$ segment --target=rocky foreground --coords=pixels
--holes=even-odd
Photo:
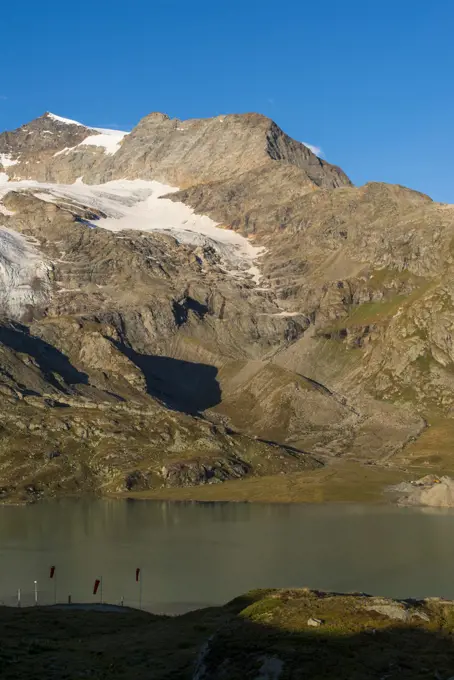
[[[225,605],[174,617],[155,616],[131,610],[121,613],[71,611],[41,608],[23,610],[0,608],[0,663],[2,679],[7,680],[58,680],[79,678],[153,680],[324,680],[451,680],[454,675],[454,602],[437,599],[414,601],[397,601],[362,595],[341,595],[303,590],[254,591]]]

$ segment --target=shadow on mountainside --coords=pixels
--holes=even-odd
[[[27,327],[20,324],[6,326],[0,325],[0,343],[12,350],[19,353],[29,355],[35,362],[47,381],[59,390],[63,389],[62,384],[54,376],[55,373],[59,374],[67,385],[84,384],[89,384],[88,375],[76,369],[62,352],[40,338],[32,335]]]
[[[26,609],[0,608],[2,680],[18,680],[44,677],[53,680],[90,673],[91,677],[127,680],[284,680],[448,680],[454,676],[454,650],[451,619],[437,619],[435,615],[428,623],[420,620],[412,624],[392,620],[380,614],[368,612],[369,622],[363,623],[348,606],[339,613],[343,620],[326,618],[320,628],[309,628],[292,606],[287,611],[288,618],[277,625],[270,609],[279,605],[268,599],[261,615],[257,612],[255,620],[249,619],[251,600],[244,596],[223,607],[211,607],[180,616],[165,617],[132,610],[116,612],[59,610],[41,607]]]
[[[278,611],[281,604],[279,600],[267,599],[258,605],[259,609],[253,614],[247,609],[236,615],[213,636],[205,654],[199,658],[197,680],[241,680],[245,678],[257,680],[297,680],[390,680],[452,680],[454,676],[454,607],[447,602],[447,610],[439,609],[429,613],[428,621],[416,617],[410,621],[394,620],[387,615],[369,611],[365,614],[348,606],[349,596],[341,596],[344,601],[343,610],[320,613],[320,627],[308,627],[308,612],[303,616],[294,602],[284,604],[281,616]],[[247,607],[248,596],[238,599],[240,607]],[[237,604],[234,600],[227,608]]]
[[[278,680],[282,677],[288,680],[427,680],[451,680],[454,673],[454,644],[448,635],[404,625],[374,632],[370,631],[355,634],[293,633],[241,620],[233,626],[235,632],[227,630],[214,638],[211,654],[207,654],[204,670],[197,675],[197,680],[242,680],[246,678],[257,680]]]
[[[120,351],[142,371],[146,380],[148,393],[164,402],[169,408],[191,414],[195,414],[218,404],[221,400],[221,389],[217,379],[218,368],[210,365],[185,361],[163,356],[141,354],[123,344],[115,342],[116,348]]]

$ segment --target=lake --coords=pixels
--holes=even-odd
[[[222,603],[255,587],[308,587],[339,591],[358,591],[393,597],[443,596],[454,599],[454,511],[362,505],[269,505],[238,503],[184,503],[84,499],[46,502],[24,507],[0,506],[0,603],[14,604],[20,587],[22,605],[33,604],[35,585],[39,602],[67,601],[69,593],[74,601],[97,602],[101,596],[92,594],[94,579],[102,579],[103,600],[138,607],[141,593],[143,607],[158,612],[177,613],[198,607]],[[135,581],[135,568],[141,568],[142,584]],[[56,566],[56,581],[49,578],[50,566]]]

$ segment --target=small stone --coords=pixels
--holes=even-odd
[[[307,625],[313,627],[319,627],[321,626],[323,622],[319,619],[312,617],[310,617],[307,622]]]

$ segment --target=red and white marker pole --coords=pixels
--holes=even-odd
[[[103,599],[103,589],[102,576],[100,579],[96,579],[94,583],[93,594],[94,595],[96,595],[99,589],[100,595],[100,602],[102,605]]]
[[[139,583],[139,609],[142,609],[142,579],[141,570],[140,568],[136,568],[136,582]]]
[[[56,567],[51,565],[50,570],[50,579],[53,579],[54,583],[54,603],[57,604],[57,584]]]

